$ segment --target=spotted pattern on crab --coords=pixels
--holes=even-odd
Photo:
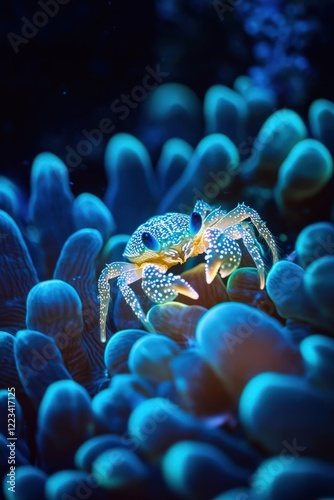
[[[139,227],[134,233],[130,239],[126,247],[123,255],[131,261],[134,262],[138,262],[141,256],[144,256],[146,262],[148,258],[156,258],[156,253],[146,248],[145,247],[142,241],[142,234],[145,232],[150,232],[154,238],[158,240],[161,244],[161,251],[168,254],[172,249],[173,246],[178,245],[183,241],[187,232],[189,224],[189,216],[185,214],[168,213],[164,215],[153,217]]]
[[[130,262],[116,262],[106,265],[101,274],[98,283],[100,306],[100,319],[101,341],[106,341],[106,321],[110,297],[109,279],[117,277],[117,284],[126,301],[144,326],[150,331],[154,331],[130,285],[141,278],[143,291],[154,303],[163,303],[175,299],[179,293],[197,300],[199,294],[182,278],[166,272],[171,267],[179,263],[183,263],[190,257],[205,253],[206,280],[210,284],[218,272],[224,279],[240,266],[242,253],[237,240],[242,239],[259,272],[261,290],[265,285],[265,268],[262,256],[263,251],[255,235],[254,228],[264,240],[272,253],[273,262],[278,261],[278,254],[274,238],[256,211],[242,203],[229,212],[211,206],[202,200],[198,200],[191,215],[171,213],[153,217],[138,227],[131,237],[123,254]]]
[[[205,260],[206,262],[205,267],[206,279],[207,283],[211,283],[215,277],[218,271],[223,279],[224,278],[230,275],[235,269],[239,267],[242,257],[242,253],[240,248],[236,241],[229,236],[222,232],[216,228],[208,229],[206,239],[209,245],[206,253]]]
[[[159,266],[151,264],[144,267],[142,281],[142,287],[144,291],[154,303],[163,303],[174,300],[180,292],[194,299],[198,299],[198,294],[181,276],[177,276],[170,273],[167,275],[161,271]]]

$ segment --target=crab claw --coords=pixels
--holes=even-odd
[[[197,292],[184,279],[179,276],[175,276],[170,272],[167,276],[161,267],[155,264],[146,264],[143,270],[142,281],[142,287],[147,296],[155,303],[163,303],[174,300],[177,296],[180,293],[196,300],[199,296]]]
[[[199,299],[199,294],[194,290],[188,282],[179,276],[174,276],[170,273],[171,276],[173,276],[173,288],[175,290],[179,293],[195,300]]]
[[[133,264],[122,262],[115,262],[111,264],[107,264],[101,273],[98,282],[98,286],[100,306],[100,336],[101,342],[106,342],[106,325],[108,310],[110,299],[110,291],[109,280],[122,274],[126,274],[126,270],[127,271],[134,269]]]
[[[206,253],[205,260],[206,260],[205,269],[207,283],[210,284],[213,280],[219,271],[221,277],[223,278],[229,276],[233,271],[239,267],[242,257],[242,253],[240,248],[236,241],[223,233],[219,230],[213,229],[207,230],[206,241],[209,243],[209,247]]]

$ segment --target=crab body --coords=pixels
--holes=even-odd
[[[130,239],[123,254],[129,261],[139,265],[150,262],[160,265],[164,264],[170,267],[178,263],[182,264],[190,257],[203,252],[199,249],[200,243],[200,235],[191,236],[189,226],[190,215],[173,213],[168,213],[164,215],[153,217],[139,227]],[[144,245],[142,239],[142,234],[146,232],[149,233],[159,242],[159,247],[158,251],[151,250]]]
[[[100,320],[101,340],[106,341],[106,319],[110,298],[109,279],[118,277],[117,283],[126,301],[146,328],[152,332],[153,328],[147,319],[135,294],[129,285],[142,278],[142,287],[147,296],[155,303],[162,303],[176,299],[178,292],[194,299],[198,298],[197,292],[182,278],[166,272],[171,266],[184,263],[189,258],[205,253],[206,282],[211,283],[218,272],[223,277],[230,275],[240,264],[242,253],[236,240],[242,239],[260,273],[260,287],[264,288],[265,283],[264,264],[261,253],[262,249],[255,236],[254,227],[266,242],[272,253],[274,263],[278,258],[276,245],[273,237],[256,211],[240,203],[233,211],[227,212],[219,208],[214,208],[203,201],[198,200],[191,215],[176,213],[169,213],[151,218],[135,230],[126,247],[123,255],[130,262],[116,262],[106,265],[100,276],[98,284],[100,304]]]

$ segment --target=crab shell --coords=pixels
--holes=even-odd
[[[201,241],[205,230],[205,224],[195,236],[192,236],[189,228],[190,216],[186,214],[174,213],[166,213],[166,214],[152,217],[146,222],[137,228],[128,242],[123,254],[129,261],[139,265],[145,262],[149,262],[159,264],[165,264],[169,266],[184,262],[190,257],[201,254],[205,249],[205,244]],[[160,244],[162,248],[157,252],[147,249],[142,242],[142,234],[148,231]]]
[[[162,303],[175,299],[179,293],[197,300],[199,294],[180,276],[165,272],[176,264],[183,263],[190,257],[205,253],[205,270],[207,283],[211,283],[219,271],[222,278],[229,276],[240,264],[242,255],[240,247],[236,240],[242,239],[260,274],[260,289],[265,287],[265,265],[261,255],[261,248],[253,229],[253,225],[270,248],[274,262],[278,261],[278,254],[274,238],[256,211],[242,203],[227,213],[220,208],[212,207],[202,200],[197,200],[191,216],[180,213],[169,213],[153,217],[136,229],[129,241],[123,255],[131,262],[115,262],[106,265],[101,273],[98,283],[100,306],[100,318],[101,340],[106,341],[106,321],[110,297],[109,279],[117,277],[117,285],[125,299],[141,322],[150,331],[154,331],[130,285],[141,278],[144,293],[155,303]]]

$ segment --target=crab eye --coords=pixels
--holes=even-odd
[[[195,211],[191,213],[190,218],[189,225],[189,229],[191,236],[193,236],[197,234],[201,228],[202,226],[202,219],[201,215],[197,212],[196,213]]]
[[[157,252],[160,250],[161,246],[157,239],[150,233],[148,232],[143,232],[142,235],[142,241],[145,247],[149,249],[150,250]]]

